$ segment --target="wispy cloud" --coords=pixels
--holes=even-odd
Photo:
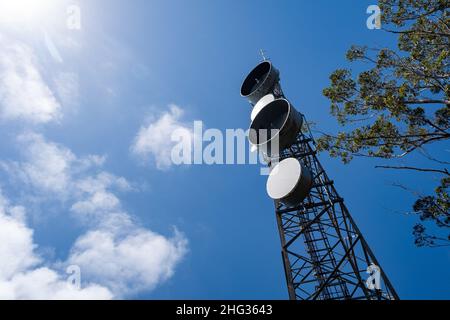
[[[146,125],[141,126],[131,146],[131,152],[146,162],[153,161],[158,169],[162,170],[166,170],[172,166],[171,154],[173,146],[177,143],[171,139],[173,133],[177,131],[177,135],[187,137],[182,141],[193,141],[193,132],[192,128],[181,120],[184,112],[180,107],[173,104],[169,106],[169,110],[165,112],[158,118],[153,121],[149,121]]]
[[[74,218],[87,228],[74,244],[65,264],[76,264],[81,268],[84,279],[91,283],[95,283],[104,287],[116,297],[121,297],[152,289],[173,274],[175,268],[187,251],[187,239],[177,230],[171,239],[158,234],[141,226],[137,220],[122,208],[121,202],[115,191],[125,191],[132,190],[130,183],[125,179],[102,170],[104,158],[97,156],[78,157],[69,149],[61,145],[48,141],[41,135],[33,133],[20,135],[18,139],[25,156],[24,162],[3,163],[9,174],[19,178],[30,193],[37,191],[41,196],[45,194],[50,199],[64,199],[69,205]],[[29,235],[32,231],[25,228]],[[4,261],[0,255],[0,261]]]
[[[55,91],[63,107],[67,110],[74,106],[78,105],[80,92],[79,91],[79,77],[77,73],[71,72],[59,72],[54,79]]]
[[[79,289],[68,283],[65,278],[66,274],[45,265],[45,261],[35,253],[37,246],[33,241],[33,230],[26,225],[24,208],[10,205],[8,200],[0,193],[0,284],[0,299],[110,299],[114,296],[109,289],[96,284],[86,283],[83,288]]]
[[[0,35],[0,118],[8,120],[16,120],[18,119],[33,123],[45,123],[60,119],[62,115],[61,110],[61,105],[55,97],[49,87],[44,80],[32,49],[27,45],[16,42],[7,41],[5,37]]]
[[[66,197],[73,191],[73,175],[80,171],[87,169],[102,162],[101,157],[91,155],[86,157],[80,158],[76,157],[68,148],[53,142],[49,142],[40,134],[29,132],[18,136],[17,141],[22,151],[24,157],[24,161],[1,161],[3,167],[10,175],[31,188],[33,192],[48,194],[52,192],[52,196],[62,197]]]
[[[0,299],[104,299],[128,297],[143,291],[151,290],[172,276],[188,249],[188,242],[185,236],[175,228],[172,236],[161,235],[143,226],[136,217],[123,208],[119,193],[136,190],[131,182],[104,170],[106,155],[78,155],[65,145],[52,141],[37,131],[45,123],[59,123],[62,118],[67,116],[67,107],[79,103],[79,75],[73,72],[66,61],[53,68],[44,68],[39,59],[41,53],[24,43],[0,35],[0,122],[18,122],[28,127],[28,131],[21,134],[13,141],[19,151],[19,159],[0,159],[0,166],[10,178],[11,190],[21,190],[20,194],[7,194],[22,206],[14,206],[0,193]],[[33,227],[26,218],[35,213],[29,203],[35,204],[36,198],[45,213],[45,205],[57,203],[62,212],[70,212],[66,219],[74,219],[83,230],[66,256],[57,261],[38,255],[40,247],[33,240]],[[143,133],[136,149],[137,154],[143,155],[154,152],[167,157],[164,147],[165,134],[172,131],[169,127],[186,129],[186,135],[191,132],[179,121],[183,110],[172,105],[167,117],[163,116],[155,126],[156,142],[160,147],[149,147],[153,142],[145,142],[145,135],[152,132],[152,128]],[[81,268],[82,289],[77,289],[67,283],[64,268],[74,263]],[[158,160],[157,165],[161,168],[168,166],[167,160]],[[54,51],[47,40],[47,48],[55,59]],[[63,60],[57,57],[56,62]]]
[[[160,283],[173,275],[175,267],[184,255],[187,247],[187,240],[183,235],[176,231],[172,238],[167,238],[146,229],[131,225],[127,232],[119,232],[119,229],[102,228],[90,231],[77,240],[73,248],[68,263],[78,265],[82,268],[84,276],[97,282],[109,288],[118,296],[130,295],[140,291],[148,291],[153,289]]]

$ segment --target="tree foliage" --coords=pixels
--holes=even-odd
[[[352,46],[348,51],[346,57],[351,62],[362,62],[368,64],[369,68],[355,76],[347,69],[336,70],[330,77],[331,85],[322,92],[331,101],[331,113],[345,129],[335,135],[325,134],[318,140],[318,149],[328,151],[332,157],[340,157],[345,164],[351,161],[355,156],[388,159],[404,159],[413,152],[423,154],[430,162],[430,167],[392,166],[379,166],[386,168],[419,171],[439,175],[440,183],[433,195],[419,196],[413,207],[414,212],[418,214],[421,220],[433,220],[443,231],[450,227],[450,201],[449,197],[450,175],[447,169],[449,162],[431,156],[425,147],[432,144],[445,143],[450,137],[450,0],[380,0],[382,30],[398,35],[397,48],[370,48],[366,46]],[[418,224],[413,231],[418,246],[434,246],[450,243],[450,236],[440,237],[428,235],[423,224]]]

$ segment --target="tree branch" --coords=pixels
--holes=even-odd
[[[425,172],[432,172],[444,174],[450,176],[450,174],[448,170],[446,169],[441,170],[437,169],[420,168],[416,167],[404,166],[387,166],[383,165],[385,166],[375,166],[375,168],[395,169],[406,170],[411,170]]]
[[[408,104],[443,104],[450,105],[450,100],[446,100],[428,99],[418,99],[414,100],[407,100],[403,101],[403,103]]]
[[[450,37],[450,34],[445,33],[428,31],[422,30],[410,30],[398,31],[382,28],[383,30],[384,31],[396,34],[409,34],[413,33],[417,34],[434,35],[439,36]]]

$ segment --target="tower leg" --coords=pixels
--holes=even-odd
[[[343,199],[339,196],[332,181],[328,177],[317,157],[312,134],[308,132],[299,134],[295,143],[281,153],[279,161],[293,156],[300,161],[310,170],[313,177],[313,185],[309,195],[303,202],[293,206],[287,206],[275,201],[277,223],[279,228],[282,250],[282,255],[289,295],[290,299],[310,300],[341,299],[389,299],[398,299],[398,296],[356,225],[344,203]],[[372,286],[365,284],[368,280],[374,284]]]

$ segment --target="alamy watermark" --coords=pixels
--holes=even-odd
[[[66,269],[66,274],[68,274],[67,281],[68,285],[72,287],[77,290],[81,290],[81,268],[77,265],[69,265]]]
[[[372,263],[373,264],[369,265],[366,271],[369,275],[369,277],[366,281],[366,287],[370,290],[381,290],[381,268],[376,265]]]
[[[68,30],[73,31],[80,31],[82,26],[81,17],[81,8],[77,5],[73,4],[66,7],[65,18],[65,26]],[[43,27],[43,33],[45,44],[49,53],[54,60],[58,63],[62,64],[64,62],[60,51],[50,35]]]
[[[202,121],[194,121],[193,130],[193,134],[187,135],[184,128],[177,129],[172,132],[171,141],[175,143],[171,150],[171,162],[175,165],[231,165],[260,164],[265,165],[270,162],[271,166],[278,162],[279,148],[279,130],[275,129],[268,130],[264,129],[257,130],[249,129],[245,130],[241,128],[221,130],[213,128],[204,129]],[[262,144],[257,147],[248,142],[248,137],[252,133],[257,136],[259,141],[269,141],[266,143]],[[270,172],[266,166],[261,169],[261,175],[268,175]]]
[[[371,30],[377,29],[381,29],[381,10],[379,6],[377,5],[371,5],[367,7],[366,13],[371,15],[367,18],[366,24],[367,28]]]
[[[81,30],[81,8],[77,5],[71,5],[67,7],[66,12],[67,14],[66,25],[69,30]]]

